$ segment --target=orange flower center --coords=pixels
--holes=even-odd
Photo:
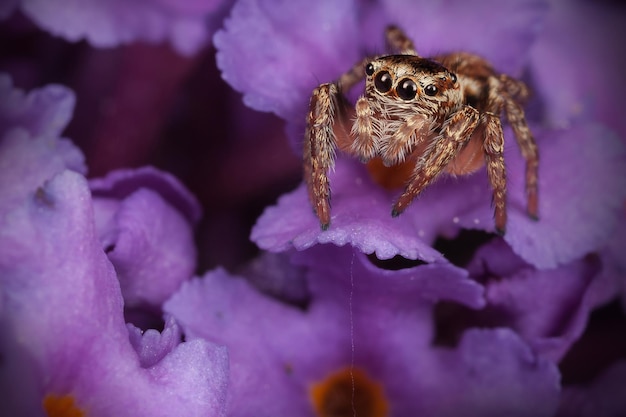
[[[85,417],[86,415],[84,411],[77,407],[72,396],[69,395],[61,396],[52,395],[48,394],[43,401],[43,407],[49,417]]]
[[[405,186],[411,175],[415,167],[415,161],[411,159],[399,164],[388,167],[384,166],[381,158],[372,158],[367,164],[367,168],[373,180],[382,187],[390,190],[394,190]]]
[[[331,375],[324,380],[313,385],[310,392],[316,415],[320,417],[384,417],[388,415],[388,405],[381,385],[370,378],[362,370],[346,368]]]

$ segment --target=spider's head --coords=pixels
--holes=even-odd
[[[456,75],[440,64],[434,61],[414,55],[391,55],[378,58],[368,63],[365,68],[366,78],[366,94],[371,100],[375,100],[388,109],[394,107],[415,109],[416,107],[425,112],[435,114],[446,113],[462,102],[462,95]]]

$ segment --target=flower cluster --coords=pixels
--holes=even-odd
[[[333,196],[332,221],[329,230],[321,230],[302,183],[282,196],[256,219],[249,236],[261,253],[240,258],[236,268],[204,268],[201,219],[212,216],[211,201],[197,199],[176,177],[151,166],[113,170],[103,177],[88,179],[84,153],[62,134],[72,117],[76,99],[71,89],[54,84],[25,92],[14,86],[9,74],[0,78],[0,415],[32,416],[278,416],[617,416],[625,410],[626,358],[616,334],[590,335],[596,312],[613,309],[623,332],[626,268],[622,253],[626,240],[626,127],[618,111],[620,60],[607,67],[609,53],[598,45],[622,22],[609,6],[595,8],[583,3],[539,0],[413,2],[404,0],[293,1],[267,0],[207,1],[74,2],[23,0],[1,6],[0,17],[17,8],[43,28],[71,40],[84,38],[95,48],[137,41],[170,41],[183,55],[197,52],[220,25],[213,39],[220,75],[255,110],[274,113],[286,123],[287,158],[299,159],[310,92],[321,82],[334,80],[366,55],[385,52],[383,33],[389,23],[404,28],[424,57],[443,51],[463,50],[483,55],[500,71],[526,80],[535,94],[525,109],[540,152],[538,222],[525,214],[524,161],[509,129],[505,129],[509,219],[505,236],[495,234],[486,171],[458,178],[440,178],[398,218],[390,217],[390,204],[399,191],[380,188],[360,162],[340,155],[330,178]],[[250,145],[236,135],[242,123],[256,124],[253,114],[240,112],[234,124],[219,130],[235,143]],[[584,378],[577,377],[580,363],[595,362],[612,346],[603,363]],[[590,34],[578,40],[581,21],[589,22]],[[244,159],[231,173],[253,169]],[[271,162],[270,150],[253,158]],[[276,175],[265,166],[258,174]]]

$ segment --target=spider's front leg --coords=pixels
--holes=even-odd
[[[503,153],[504,151],[504,138],[500,118],[496,115],[492,113],[483,113],[481,123],[484,129],[484,134],[483,147],[485,158],[486,168],[490,184],[493,190],[493,199],[495,223],[496,232],[501,235],[504,235],[507,221],[506,200],[506,173]]]
[[[479,122],[479,112],[470,106],[464,106],[459,110],[453,113],[445,122],[438,135],[434,137],[417,163],[410,180],[402,194],[394,205],[392,211],[392,216],[396,217],[405,210],[408,205],[420,194],[456,156],[470,139]]]
[[[328,176],[328,172],[334,165],[336,141],[334,130],[335,121],[341,99],[338,86],[334,83],[327,83],[319,86],[313,91],[310,101],[303,149],[304,177],[307,186],[309,197],[315,213],[319,220],[322,229],[326,230],[330,223],[330,186]]]
[[[347,110],[348,104],[341,91],[347,91],[365,77],[364,65],[372,59],[368,57],[357,63],[348,71],[342,75],[336,83],[328,83],[322,84],[313,91],[310,101],[303,149],[304,177],[308,190],[309,198],[313,206],[314,211],[320,222],[322,230],[327,230],[330,224],[330,200],[331,196],[328,172],[334,167],[335,151],[337,147],[343,150],[350,152],[351,139],[349,134],[350,130],[344,124],[352,113]]]

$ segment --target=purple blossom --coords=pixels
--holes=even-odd
[[[70,91],[60,86],[51,86],[25,94],[13,88],[9,77],[1,76],[2,96],[0,134],[0,180],[2,184],[0,211],[0,309],[1,349],[0,384],[2,415],[56,415],[64,407],[91,415],[222,415],[227,381],[227,358],[224,348],[202,340],[180,343],[180,333],[175,321],[166,320],[164,331],[148,330],[144,333],[124,320],[124,301],[114,263],[129,265],[128,254],[109,260],[103,248],[94,215],[95,202],[85,178],[81,152],[68,141],[58,137],[71,115],[74,97]],[[174,223],[162,228],[190,228],[171,215],[171,210],[156,205],[148,217],[141,204],[147,202],[166,204],[154,195],[142,201],[147,194],[139,189],[129,197],[119,202],[116,245],[123,239],[137,239],[133,255],[138,265],[145,265],[147,256],[159,263],[158,254],[143,235],[134,233],[131,219],[139,217],[133,210],[141,209],[142,218],[152,217],[152,222]],[[130,267],[123,272],[137,274],[145,281],[142,270]],[[171,230],[175,242],[179,231]],[[151,285],[164,285],[156,280]]]
[[[193,224],[199,220],[200,209],[196,200],[174,177],[149,167],[135,170],[115,170],[104,178],[91,180],[89,184],[94,198],[94,205],[97,227],[101,242],[117,272],[125,302],[126,307],[141,307],[159,310],[161,304],[186,280],[194,274],[196,267],[196,251],[193,235]],[[152,216],[145,215],[153,212]]]
[[[60,137],[73,115],[75,97],[69,89],[53,84],[26,94],[14,88],[9,77],[0,77],[0,415],[53,415],[64,406],[91,415],[322,415],[323,402],[338,394],[346,414],[374,407],[383,415],[619,416],[623,408],[624,359],[618,334],[609,329],[604,339],[593,334],[597,313],[611,307],[623,329],[626,271],[623,254],[626,223],[626,157],[621,109],[623,55],[606,40],[620,32],[623,10],[576,1],[510,0],[419,2],[404,0],[293,1],[275,0],[144,0],[132,3],[17,0],[0,5],[0,19],[19,9],[43,29],[72,41],[87,39],[88,45],[76,45],[71,75],[48,62],[35,84],[57,77],[77,84],[79,109],[88,109],[67,132],[83,146],[89,166],[101,177],[86,180],[85,156],[73,143]],[[525,215],[523,160],[510,131],[505,131],[510,214],[505,237],[494,236],[489,185],[484,170],[461,178],[443,177],[396,219],[389,214],[399,190],[381,189],[359,162],[340,155],[331,178],[333,201],[331,229],[321,232],[302,184],[283,196],[257,219],[250,237],[263,251],[250,262],[251,242],[241,243],[258,212],[280,194],[268,184],[297,185],[282,177],[298,168],[309,95],[317,84],[335,79],[364,56],[385,52],[383,32],[388,23],[401,26],[424,55],[464,49],[485,56],[500,71],[527,81],[534,94],[526,110],[540,150],[539,222]],[[111,52],[89,48],[140,42],[168,42],[187,56],[204,46],[233,2],[229,17],[214,37],[221,74],[251,108],[278,115],[286,124],[287,142],[265,115],[234,105],[212,63],[212,49],[192,57],[177,57],[167,48],[136,45]],[[145,161],[174,169],[194,191],[198,199],[175,177],[151,166],[138,168]],[[572,372],[599,361],[602,365],[583,378],[572,378]],[[195,273],[216,263],[237,269],[236,275],[220,267],[193,279]],[[18,75],[29,82],[36,64]],[[24,69],[20,54],[8,67]],[[247,220],[241,221],[233,207],[243,207]],[[23,31],[18,15],[11,28]]]
[[[263,296],[239,277],[233,277],[220,268],[184,285],[179,292],[165,304],[165,309],[179,321],[188,337],[215,341],[228,347],[231,367],[230,415],[315,415],[310,396],[312,387],[343,369],[352,367],[367,374],[381,386],[391,415],[458,415],[463,409],[463,415],[553,415],[558,401],[558,372],[551,362],[536,356],[514,332],[504,329],[468,331],[455,349],[434,346],[433,307],[436,300],[451,300],[473,309],[483,307],[482,287],[469,279],[464,271],[449,265],[424,265],[398,271],[387,271],[374,266],[365,255],[348,247],[338,248],[332,245],[322,245],[293,255],[293,262],[305,267],[310,297],[304,310]],[[285,262],[285,269],[294,267]]]
[[[91,0],[87,1],[73,0],[15,0],[0,8],[0,17],[7,17],[13,9],[18,7],[42,28],[73,43],[84,39],[96,47],[111,47],[138,41],[145,41],[154,43],[168,41],[182,54],[189,55],[196,52],[207,43],[220,21],[223,10],[230,2],[222,0],[188,0],[181,2],[166,0],[144,0],[128,2],[122,0],[108,1]]]

